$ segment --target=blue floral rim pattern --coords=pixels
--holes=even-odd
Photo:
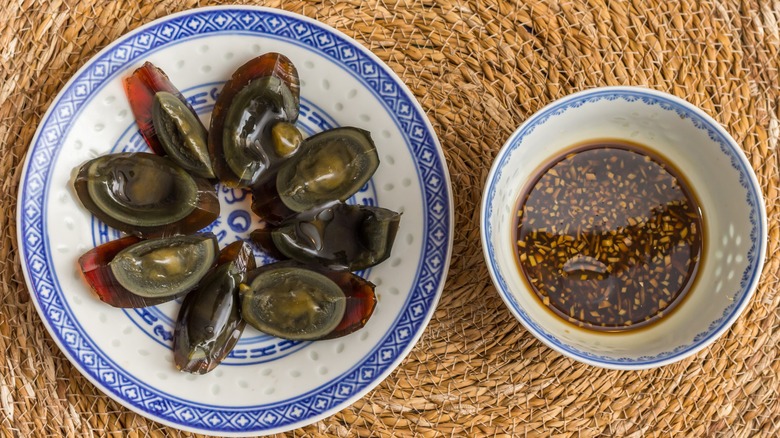
[[[24,268],[35,303],[46,325],[70,360],[105,392],[124,404],[156,420],[179,427],[208,433],[233,434],[267,433],[304,425],[347,406],[349,401],[373,388],[411,349],[429,320],[444,284],[451,249],[452,229],[451,195],[446,167],[434,133],[422,111],[399,80],[369,52],[337,31],[307,18],[282,11],[260,8],[226,7],[199,9],[164,18],[123,37],[88,63],[61,92],[42,122],[30,148],[19,197],[19,238]],[[46,225],[46,216],[49,181],[56,157],[75,117],[104,84],[142,59],[148,52],[192,38],[225,34],[246,34],[277,39],[317,53],[339,65],[362,83],[385,107],[396,123],[413,158],[423,191],[424,227],[421,259],[405,306],[379,344],[346,373],[307,393],[275,404],[236,407],[211,406],[180,399],[146,384],[124,370],[94,344],[72,313],[54,272]]]
[[[529,135],[539,126],[571,109],[595,102],[621,100],[628,102],[639,102],[649,105],[656,105],[666,111],[674,111],[680,118],[689,120],[698,129],[705,131],[711,140],[718,144],[723,154],[728,157],[732,166],[739,174],[739,181],[746,194],[745,199],[749,213],[751,246],[747,255],[747,267],[741,275],[740,288],[735,292],[733,300],[720,317],[711,322],[707,330],[696,335],[691,343],[652,356],[630,357],[613,357],[594,354],[574,347],[562,341],[537,324],[508,291],[508,284],[499,269],[492,240],[483,237],[483,244],[487,245],[486,253],[491,274],[498,284],[498,292],[525,326],[533,330],[536,336],[557,349],[596,365],[617,367],[628,366],[645,368],[675,360],[696,351],[708,343],[731,323],[749,296],[759,277],[765,242],[761,237],[766,233],[761,213],[762,201],[760,192],[752,185],[751,170],[745,160],[741,159],[736,145],[711,121],[676,100],[648,90],[607,88],[579,94],[543,109],[512,135],[504,152],[499,156],[495,172],[486,183],[485,206],[490,209],[496,194],[496,185],[513,150],[519,147],[525,137]],[[489,219],[491,215],[484,213],[481,226],[488,236],[493,234]]]

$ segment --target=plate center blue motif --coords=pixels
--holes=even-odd
[[[201,231],[214,233],[217,237],[221,247],[240,239],[248,239],[249,234],[259,225],[259,220],[251,211],[251,193],[246,190],[229,188],[219,183],[217,190],[221,206],[220,218]],[[268,362],[284,357],[305,347],[309,343],[284,340],[258,333],[250,328],[244,332],[238,344],[221,365],[250,365]],[[147,308],[124,310],[125,315],[145,334],[166,348],[171,349],[175,322],[159,305]],[[307,136],[339,126],[337,122],[317,105],[303,97],[297,127]],[[223,83],[208,83],[182,90],[183,94],[199,115],[207,122]],[[133,121],[127,128],[111,149],[110,153],[127,152],[151,152]],[[121,237],[121,233],[92,217],[92,245],[96,246]],[[378,205],[374,183],[370,181],[347,202],[355,204]],[[258,265],[269,264],[275,260],[257,249],[255,255]],[[366,277],[368,271],[359,274]]]

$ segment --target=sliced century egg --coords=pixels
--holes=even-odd
[[[300,88],[297,70],[288,58],[278,53],[267,53],[251,60],[239,68],[225,85],[219,95],[212,114],[209,136],[209,153],[219,180],[231,186],[252,187],[273,176],[278,165],[296,152],[302,138],[294,124],[299,112]]]
[[[165,152],[160,142],[153,121],[153,110],[155,95],[159,92],[169,93],[179,101],[197,118],[195,111],[180,92],[171,82],[165,72],[150,62],[145,62],[141,67],[137,69],[129,76],[123,79],[124,90],[143,137],[154,153],[165,156]]]
[[[167,155],[180,166],[196,176],[209,179],[215,178],[208,152],[208,143],[206,130],[198,117],[184,101],[174,94],[164,91],[159,91],[154,96],[152,112],[153,124],[161,144]]]
[[[300,143],[301,135],[295,126],[287,122],[283,109],[286,103],[292,100],[292,95],[277,77],[264,77],[251,82],[236,95],[225,117],[222,144],[223,158],[230,172],[236,176],[241,186],[253,186],[263,180],[265,174],[272,172],[275,164],[294,153]]]
[[[204,374],[214,369],[229,354],[242,334],[245,324],[240,315],[239,285],[245,278],[247,270],[255,269],[255,260],[250,245],[242,241],[237,241],[227,246],[220,253],[217,267],[210,271],[195,290],[186,295],[178,314],[173,340],[174,362],[179,370],[197,374]]]
[[[216,237],[212,234],[198,234],[194,235],[141,240],[134,236],[130,236],[101,245],[87,252],[79,258],[79,264],[87,282],[101,300],[115,307],[131,308],[136,307],[146,307],[168,301],[185,294],[197,286],[201,280],[217,260],[218,250]]]
[[[304,140],[299,152],[280,167],[276,177],[276,185],[281,201],[292,210],[300,212],[335,201],[345,201],[362,187],[373,175],[379,164],[377,151],[369,132],[358,128],[350,127],[341,127],[322,132]]]
[[[338,272],[291,262],[278,262],[249,272],[245,283],[239,287],[242,302],[241,315],[251,325],[262,332],[282,338],[299,341],[336,338],[353,332],[364,326],[372,314],[376,304],[375,287],[372,283],[349,272]]]
[[[401,214],[390,210],[379,207],[343,204],[339,203],[316,210],[301,213],[278,227],[274,228],[259,229],[252,232],[251,238],[273,257],[280,255],[305,263],[317,263],[330,269],[354,271],[365,269],[380,263],[389,257],[399,225]]]
[[[186,171],[166,158],[147,153],[120,153],[102,156],[89,161],[80,166],[74,180],[74,187],[82,204],[101,221],[118,230],[144,237],[193,233],[212,223],[219,216],[219,203],[214,186],[204,179],[190,176]]]

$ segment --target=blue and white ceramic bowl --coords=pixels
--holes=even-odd
[[[765,255],[767,228],[765,207],[757,180],[748,160],[733,138],[714,120],[698,108],[679,98],[649,89],[630,87],[606,87],[579,92],[554,102],[536,113],[518,128],[498,154],[488,177],[481,206],[481,235],[485,258],[495,286],[512,313],[532,334],[557,351],[584,363],[613,369],[640,369],[661,366],[681,360],[703,349],[727,330],[747,305],[757,286]],[[625,139],[645,145],[667,159],[684,174],[700,202],[704,217],[705,235],[703,260],[692,290],[678,309],[657,323],[643,329],[616,334],[587,331],[575,328],[547,311],[530,290],[515,261],[512,231],[518,197],[524,186],[538,169],[571,145],[603,138]]]

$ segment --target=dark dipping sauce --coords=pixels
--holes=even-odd
[[[692,192],[680,174],[663,160],[640,145],[619,140],[602,140],[576,146],[544,167],[519,197],[517,219],[513,237],[519,267],[536,295],[548,309],[576,326],[597,331],[623,331],[649,325],[666,315],[680,303],[694,282],[702,254],[703,231],[701,210]]]

